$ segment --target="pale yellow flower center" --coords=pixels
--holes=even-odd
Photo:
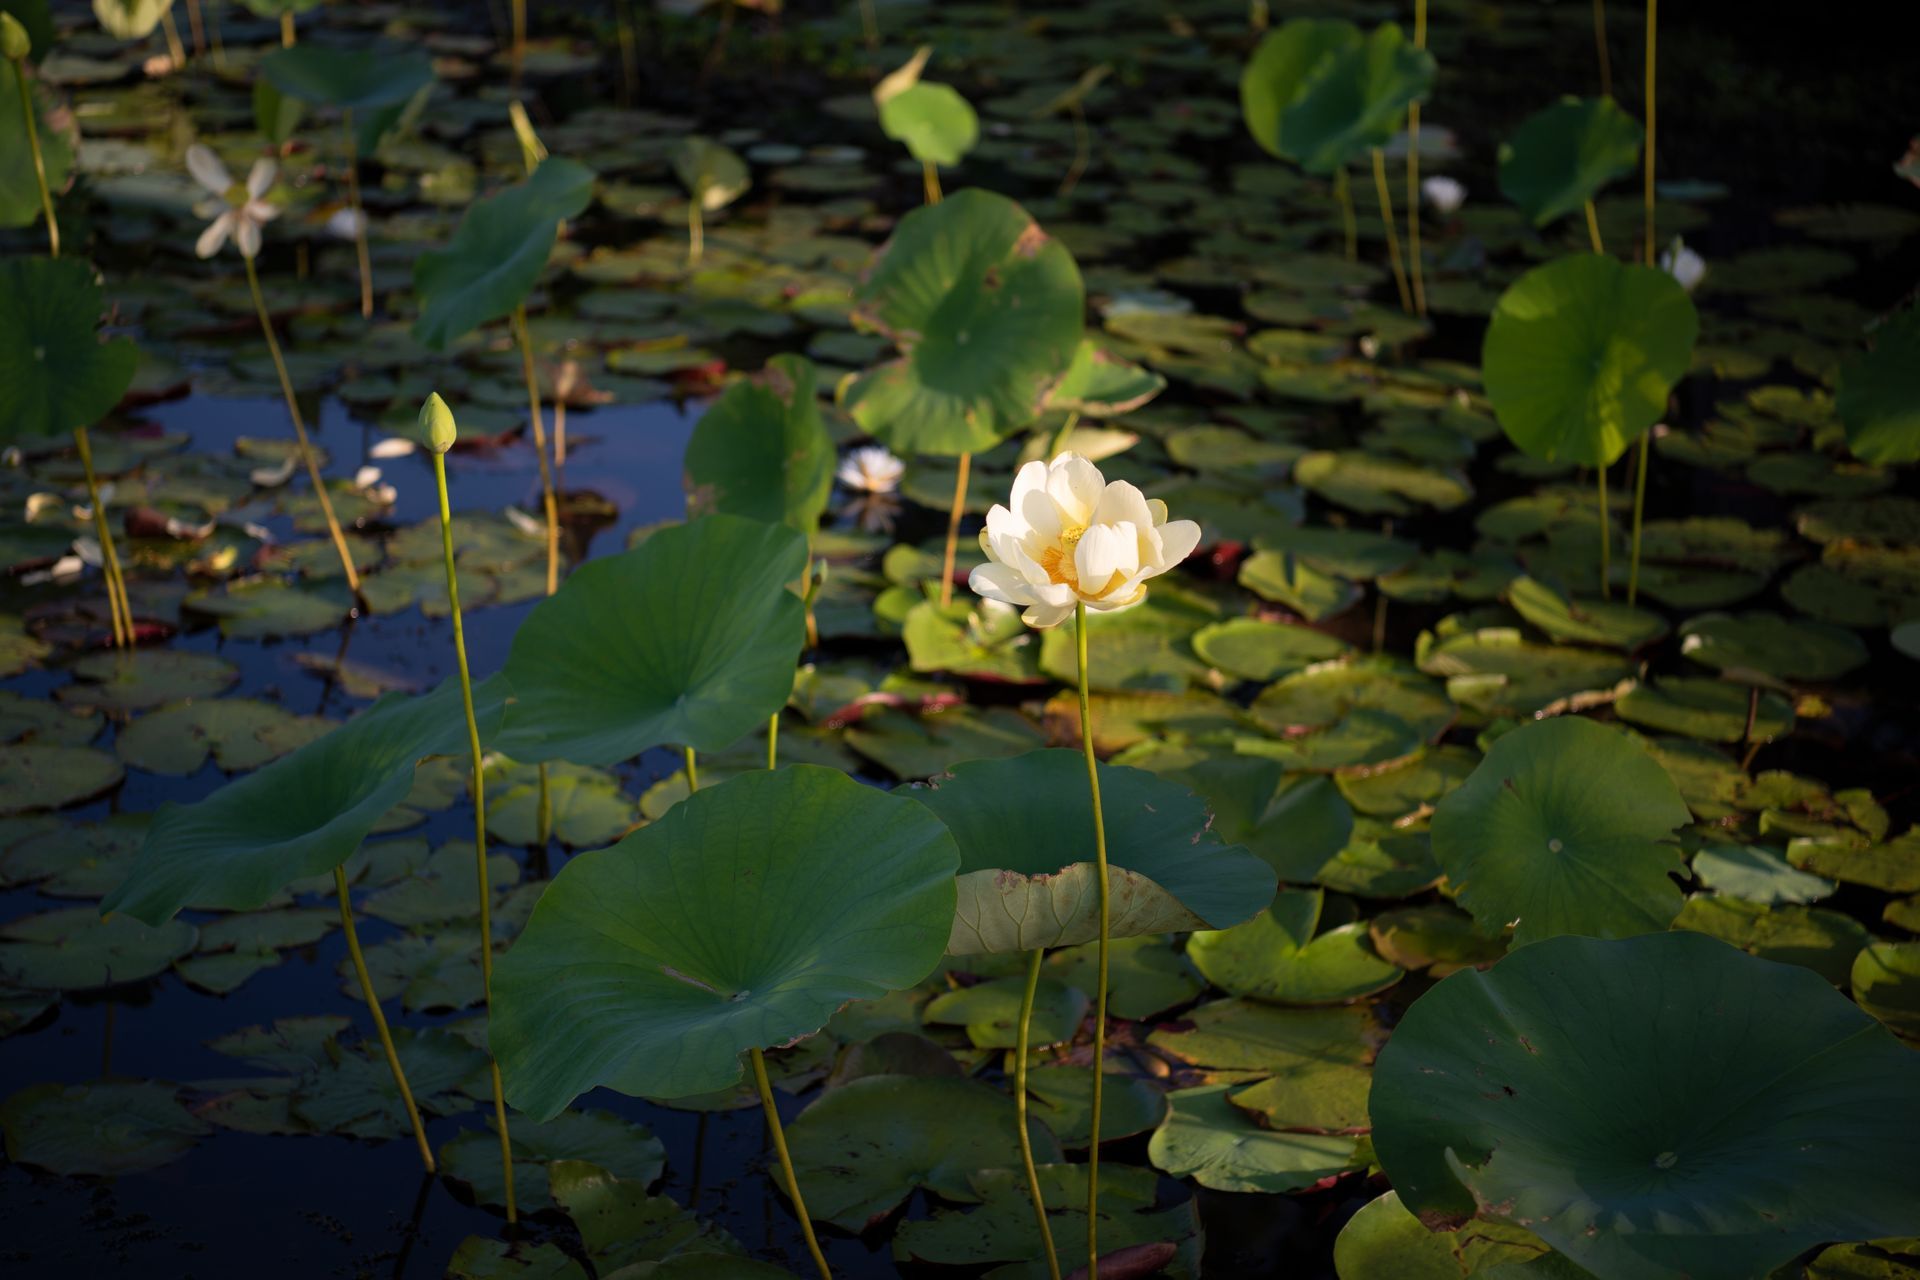
[[[1077,593],[1079,587],[1073,553],[1086,531],[1086,526],[1076,526],[1064,530],[1057,545],[1047,548],[1040,557],[1040,563],[1052,583],[1071,586]]]

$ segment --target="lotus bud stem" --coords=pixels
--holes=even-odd
[[[1412,289],[1416,313],[1424,317],[1427,313],[1424,285],[1421,239],[1419,173],[1420,103],[1417,99],[1409,105],[1408,132],[1407,181],[1409,256]],[[1417,49],[1426,49],[1426,0],[1415,0],[1414,44]]]
[[[111,628],[116,649],[131,646],[135,639],[129,604],[120,575],[119,565],[103,500],[97,481],[87,429],[82,427],[74,431],[77,448],[82,462],[97,537],[101,546],[103,580],[108,598]]]
[[[45,168],[44,156],[39,142],[35,106],[26,73],[26,60],[31,52],[31,38],[25,28],[10,12],[0,12],[0,51],[13,66],[21,102],[22,115],[42,207],[47,224],[51,257],[58,258],[60,251],[59,231]]]
[[[1411,315],[1414,308],[1408,279],[1403,264],[1391,202],[1383,151],[1379,147],[1372,150],[1372,164],[1383,224],[1388,244],[1390,263],[1403,311]]]

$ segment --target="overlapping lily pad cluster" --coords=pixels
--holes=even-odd
[[[475,1223],[447,1274],[755,1277],[804,1264],[795,1229],[748,1257],[753,1215],[699,1197],[699,1156],[657,1118],[755,1107],[763,1067],[789,1121],[767,1194],[798,1185],[837,1271],[898,1264],[1047,1276],[1046,1222],[1069,1272],[1087,1230],[1085,1153],[1098,1149],[1103,1274],[1247,1274],[1198,1189],[1310,1199],[1339,1229],[1330,1264],[1344,1280],[1532,1272],[1614,1277],[1920,1275],[1920,836],[1912,821],[1911,663],[1920,655],[1920,320],[1860,264],[1920,232],[1911,199],[1777,210],[1774,242],[1682,272],[1649,265],[1642,204],[1609,192],[1641,159],[1642,124],[1609,97],[1550,102],[1480,157],[1429,118],[1413,144],[1429,172],[1478,175],[1421,213],[1404,308],[1382,266],[1390,227],[1332,198],[1405,161],[1409,107],[1467,114],[1441,70],[1474,58],[1466,29],[1307,19],[1249,33],[1242,4],[1059,6],[1028,25],[973,7],[826,16],[679,15],[648,28],[667,93],[622,73],[616,15],[561,14],[512,58],[454,13],[319,8],[281,45],[284,5],[207,6],[207,49],[172,66],[159,6],[101,5],[104,31],[9,0],[33,52],[0,64],[1,408],[0,677],[0,1063],[25,1064],[70,1022],[157,988],[161,1007],[286,994],[269,1022],[238,1018],[206,1047],[227,1066],[184,1081],[41,1071],[0,1105],[10,1161],[65,1177],[137,1176],[233,1134],[364,1138],[367,1163],[401,1158],[417,1105],[441,1184]],[[945,517],[1016,504],[1067,450],[1130,486],[1128,514],[1200,526],[1080,637],[1062,564],[992,568],[966,538],[948,564]],[[279,404],[245,276],[197,255],[190,141],[267,206],[240,241],[315,423],[342,548],[277,429],[224,430],[225,401]],[[694,84],[791,72],[819,77],[818,132],[727,118]],[[449,665],[445,555],[470,615],[488,854],[477,882],[466,717]],[[1098,748],[1111,908],[1106,1060],[1093,1063],[1098,877],[1082,733]],[[420,401],[437,390],[456,411],[451,543],[422,495]],[[1697,181],[1660,187],[1657,227],[1710,245],[1726,191]],[[1542,51],[1586,36],[1584,7],[1516,9],[1505,38]],[[118,545],[137,646],[109,649],[104,550]],[[1651,476],[1644,523],[1601,470],[1643,446]],[[66,233],[62,257],[44,257],[36,162]],[[363,1023],[366,993],[394,1013],[393,1062]],[[25,109],[47,144],[31,162],[7,122]],[[69,439],[90,427],[99,513]],[[341,949],[360,916],[370,993]],[[648,106],[582,102],[585,77]],[[338,993],[300,986],[314,961],[338,968]],[[1088,640],[1091,721],[1070,690]],[[493,1134],[491,1059],[511,1110]],[[532,1235],[487,1219],[516,1201]],[[1089,1069],[1107,1073],[1096,1135]]]

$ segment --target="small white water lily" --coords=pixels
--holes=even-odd
[[[1421,191],[1428,204],[1443,215],[1456,211],[1465,201],[1467,190],[1462,183],[1453,178],[1441,174],[1425,178],[1421,184]]]
[[[327,220],[326,227],[328,234],[342,240],[353,241],[366,230],[367,222],[364,213],[356,211],[350,207],[342,207],[334,212]]]
[[[842,460],[836,474],[840,483],[850,489],[871,493],[889,493],[896,489],[905,468],[905,463],[882,446],[865,446],[854,450]]]
[[[277,177],[277,163],[265,157],[255,160],[244,187],[236,186],[220,158],[205,144],[194,144],[187,150],[186,161],[190,173],[199,184],[218,198],[195,207],[199,214],[214,218],[196,242],[195,251],[200,258],[212,258],[231,237],[242,256],[251,260],[261,249],[261,226],[279,215],[279,209],[263,200]]]
[[[973,569],[968,584],[978,596],[1024,607],[1023,621],[1040,630],[1055,626],[1073,614],[1077,603],[1098,611],[1121,609],[1144,599],[1147,580],[1165,572],[1189,555],[1200,542],[1200,526],[1191,520],[1169,521],[1165,502],[1147,498],[1129,481],[1106,482],[1098,467],[1080,455],[1066,451],[1049,463],[1030,462],[1017,472],[1008,506],[993,506],[980,542],[990,561]]]
[[[1659,257],[1659,266],[1670,275],[1690,294],[1707,274],[1707,266],[1703,257],[1685,244],[1682,238],[1676,235],[1670,245]]]

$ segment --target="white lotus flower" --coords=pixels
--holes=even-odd
[[[363,213],[357,212],[348,205],[335,211],[327,220],[326,229],[329,234],[341,240],[354,241],[365,231],[368,221]]]
[[[1428,204],[1441,214],[1450,214],[1459,208],[1465,201],[1467,190],[1462,183],[1453,178],[1441,174],[1425,178],[1421,184],[1421,191]]]
[[[1124,608],[1145,598],[1147,580],[1165,572],[1189,555],[1200,542],[1200,526],[1191,520],[1170,521],[1164,501],[1146,499],[1137,487],[1125,481],[1106,482],[1098,467],[1080,455],[1066,451],[1049,463],[1030,462],[1017,472],[1008,506],[993,506],[980,542],[990,561],[973,569],[968,586],[983,598],[1026,607],[1022,619],[1035,629],[1055,626],[1073,614],[1077,603],[1099,612]]]
[[[866,446],[854,450],[842,460],[837,472],[838,482],[850,489],[873,493],[889,493],[896,488],[905,468],[905,463],[881,446]]]
[[[195,208],[200,215],[214,218],[196,242],[195,253],[202,259],[213,257],[231,237],[242,256],[250,259],[258,255],[261,247],[261,226],[279,215],[279,209],[263,200],[277,177],[277,164],[265,156],[254,162],[244,187],[236,187],[221,159],[205,144],[193,144],[186,153],[187,167],[196,181],[219,199],[205,202]]]
[[[1670,275],[1690,294],[1707,274],[1707,267],[1703,257],[1685,244],[1681,237],[1675,236],[1668,249],[1662,252],[1659,258],[1659,266]]]

